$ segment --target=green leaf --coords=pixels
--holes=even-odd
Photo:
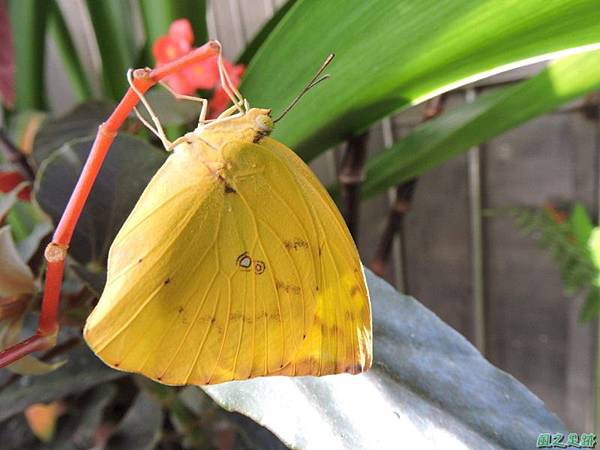
[[[79,101],[83,101],[92,97],[92,90],[83,68],[82,64],[59,6],[55,0],[51,0],[49,20],[49,32],[55,42],[65,69],[71,83],[75,97]]]
[[[48,9],[50,5],[50,1],[22,0],[14,0],[9,2],[11,25],[13,32],[16,63],[16,108],[21,109],[45,109],[46,103],[44,82],[45,36]]]
[[[597,286],[593,286],[590,290],[587,296],[584,304],[582,308],[580,313],[579,320],[582,323],[588,322],[592,319],[596,318],[600,312],[600,290]]]
[[[594,227],[591,219],[585,207],[582,203],[576,203],[571,212],[569,218],[569,223],[577,241],[580,245],[586,247]]]
[[[101,1],[86,0],[102,61],[102,69],[104,84],[104,90],[107,97],[119,101],[128,87],[126,76],[127,70],[133,66],[136,59],[136,49],[134,45],[132,28],[133,18],[130,3],[119,0],[106,0]]]
[[[247,65],[267,38],[273,31],[275,27],[279,24],[285,15],[291,8],[295,4],[297,0],[287,0],[273,15],[263,26],[251,40],[237,59],[237,63]]]
[[[99,125],[107,119],[114,109],[114,105],[104,101],[89,101],[78,105],[68,112],[60,116],[47,119],[41,126],[35,137],[32,156],[34,161],[38,167],[49,155],[67,141],[77,138],[91,136],[95,136]]]
[[[36,287],[35,279],[29,267],[22,260],[17,250],[11,235],[9,226],[5,226],[0,229],[0,297],[9,297],[21,294],[35,293]]]
[[[294,149],[305,159],[311,159],[330,146],[367,128],[376,121],[395,111],[478,79],[576,47],[600,43],[600,9],[596,0],[565,0],[557,3],[544,0],[456,0],[452,2],[399,0],[332,0],[319,2],[300,0],[291,9],[257,52],[246,72],[241,90],[253,106],[271,108],[277,115],[302,88],[331,51],[338,55],[327,71],[331,76],[330,80],[313,89],[275,129],[274,136]]]
[[[37,225],[47,220],[39,209],[29,201],[16,201],[6,219],[6,223],[10,225],[13,236],[18,243],[28,238],[34,230]]]
[[[293,448],[396,448],[400,445],[409,448],[454,448],[519,449],[532,448],[539,433],[549,430],[560,432],[565,427],[556,416],[548,411],[539,399],[511,376],[493,366],[463,337],[415,300],[401,295],[383,280],[366,271],[368,285],[373,307],[374,365],[366,374],[354,376],[345,374],[325,377],[269,377],[205,387],[205,391],[225,409],[243,413],[274,432],[284,443]]]
[[[600,271],[600,227],[595,227],[592,231],[588,243],[589,249],[591,253],[593,262],[596,268]],[[600,284],[600,275],[598,281]]]
[[[29,182],[25,181],[27,182],[22,182],[18,185],[11,191],[5,194],[0,194],[0,223],[2,222],[12,207],[16,204],[18,199],[18,195],[25,187],[29,185]]]
[[[115,139],[102,167],[81,215],[71,243],[70,254],[81,266],[75,270],[81,276],[84,270],[83,278],[97,291],[104,283],[105,267],[109,246],[150,179],[166,159],[166,152],[162,151],[142,140],[131,135],[119,134]],[[38,172],[34,188],[34,198],[44,212],[49,215],[54,225],[58,223],[76,183],[93,142],[93,138],[83,138],[67,142],[43,162]]]
[[[125,450],[134,449],[139,450],[154,449],[161,435],[161,431],[163,414],[159,406],[145,393],[141,392],[137,397],[114,434],[110,438],[105,448],[107,450]]]
[[[367,164],[365,181],[361,189],[363,196],[368,197],[422,173],[434,166],[441,163],[498,134],[522,123],[538,115],[549,111],[570,100],[600,87],[600,50],[557,59],[537,75],[516,85],[500,89],[494,92],[480,96],[473,102],[464,104],[442,115],[415,128],[413,132],[396,142],[390,147],[370,160]]]
[[[66,360],[59,361],[50,364],[46,363],[35,357],[30,355],[27,355],[19,360],[7,366],[6,369],[16,374],[23,375],[44,375],[54,371],[66,363]]]
[[[0,422],[22,411],[28,406],[35,403],[55,401],[71,394],[82,392],[92,387],[126,375],[106,366],[98,359],[91,352],[86,346],[80,345],[73,351],[69,353],[67,363],[56,371],[43,376],[22,377],[19,383],[12,384],[0,391]]]
[[[532,207],[515,207],[508,210],[514,216],[516,224],[520,230],[534,238],[539,246],[550,252],[560,271],[561,279],[568,294],[583,289],[588,289],[598,277],[598,270],[594,265],[588,248],[587,241],[582,245],[575,237],[570,221],[563,219],[557,211],[551,207],[538,208]]]

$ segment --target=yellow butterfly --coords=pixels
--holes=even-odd
[[[268,136],[274,126],[268,109],[249,108],[248,103],[222,75],[222,82],[235,105],[213,121],[205,120],[205,105],[197,129],[169,144],[154,116],[155,132],[173,153],[154,176],[110,247],[106,287],[97,305],[88,319],[83,333],[89,346],[107,365],[120,370],[139,373],[167,385],[192,384],[203,385],[270,375],[324,375],[344,372],[357,374],[369,368],[372,360],[371,310],[363,270],[352,238],[333,201],[311,171],[293,151]]]

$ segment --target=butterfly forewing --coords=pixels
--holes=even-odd
[[[234,150],[243,146],[234,144],[229,152],[224,152],[227,167],[219,177],[197,157],[202,153],[192,146],[181,146],[154,177],[115,240],[110,252],[107,284],[100,302],[88,320],[85,332],[86,340],[101,358],[115,368],[138,372],[167,384],[204,384],[271,374],[287,365],[305,338],[315,316],[316,298],[315,246],[316,230],[291,217],[302,217],[310,213],[283,189],[285,181],[270,183],[268,178],[276,173],[285,175],[286,168],[275,160],[275,167],[265,167],[271,162]]]

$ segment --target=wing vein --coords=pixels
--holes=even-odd
[[[238,190],[238,193],[244,204],[248,210],[251,217],[257,238],[257,242],[261,249],[267,262],[269,270],[268,269],[269,274],[277,300],[280,321],[282,333],[282,345],[281,366],[285,362],[283,361],[285,353],[285,340],[286,335],[281,310],[281,301],[278,288],[277,289],[273,273],[274,266],[272,266],[268,255],[264,248],[258,228],[257,220],[252,209],[243,195]],[[265,317],[265,322],[266,324],[267,317]],[[266,313],[266,306],[265,308],[265,315]]]
[[[144,368],[150,357],[153,353],[157,351],[164,341],[167,335],[168,336],[173,325],[178,319],[178,316],[175,314],[168,326],[164,330],[162,335],[152,352],[148,352],[148,353],[141,366],[140,371]],[[213,240],[204,253],[199,259],[195,265],[194,270],[198,267],[201,266],[204,261],[213,248],[217,234],[216,232]],[[193,292],[185,302],[184,308],[187,308],[197,292],[201,289],[201,285],[199,288],[193,291]],[[206,220],[206,218],[203,222],[203,225]],[[182,257],[181,260],[185,260]]]

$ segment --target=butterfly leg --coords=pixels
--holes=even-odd
[[[160,139],[165,149],[169,151],[173,148],[172,143],[168,140],[156,113],[154,111],[142,92],[138,90],[133,81],[133,70],[129,69],[127,73],[127,79],[131,89],[136,93],[146,109],[152,120],[154,127],[141,115],[135,106],[133,109],[136,115],[141,122]]]
[[[58,308],[67,250],[77,223],[101,166],[119,128],[139,101],[144,99],[139,96],[162,79],[190,65],[214,56],[220,51],[220,45],[213,40],[181,58],[154,70],[137,70],[132,72],[132,87],[126,93],[109,118],[100,126],[88,158],[65,210],[55,230],[52,241],[47,247],[44,255],[47,263],[41,312],[37,331],[33,336],[0,352],[0,367],[4,367],[33,352],[47,349],[54,346],[59,327],[58,320]]]
[[[198,102],[202,103],[201,110],[199,115],[198,126],[199,127],[206,122],[206,118],[208,107],[208,103],[207,99],[199,97],[187,95],[183,95],[178,93],[171,88],[166,82],[162,81],[161,80],[160,85],[166,89],[175,99],[180,100],[186,100]]]
[[[218,65],[220,80],[221,85],[230,99],[233,103],[235,108],[243,115],[248,109],[248,104],[247,102],[231,81],[223,62],[222,49],[220,49],[218,55]]]

